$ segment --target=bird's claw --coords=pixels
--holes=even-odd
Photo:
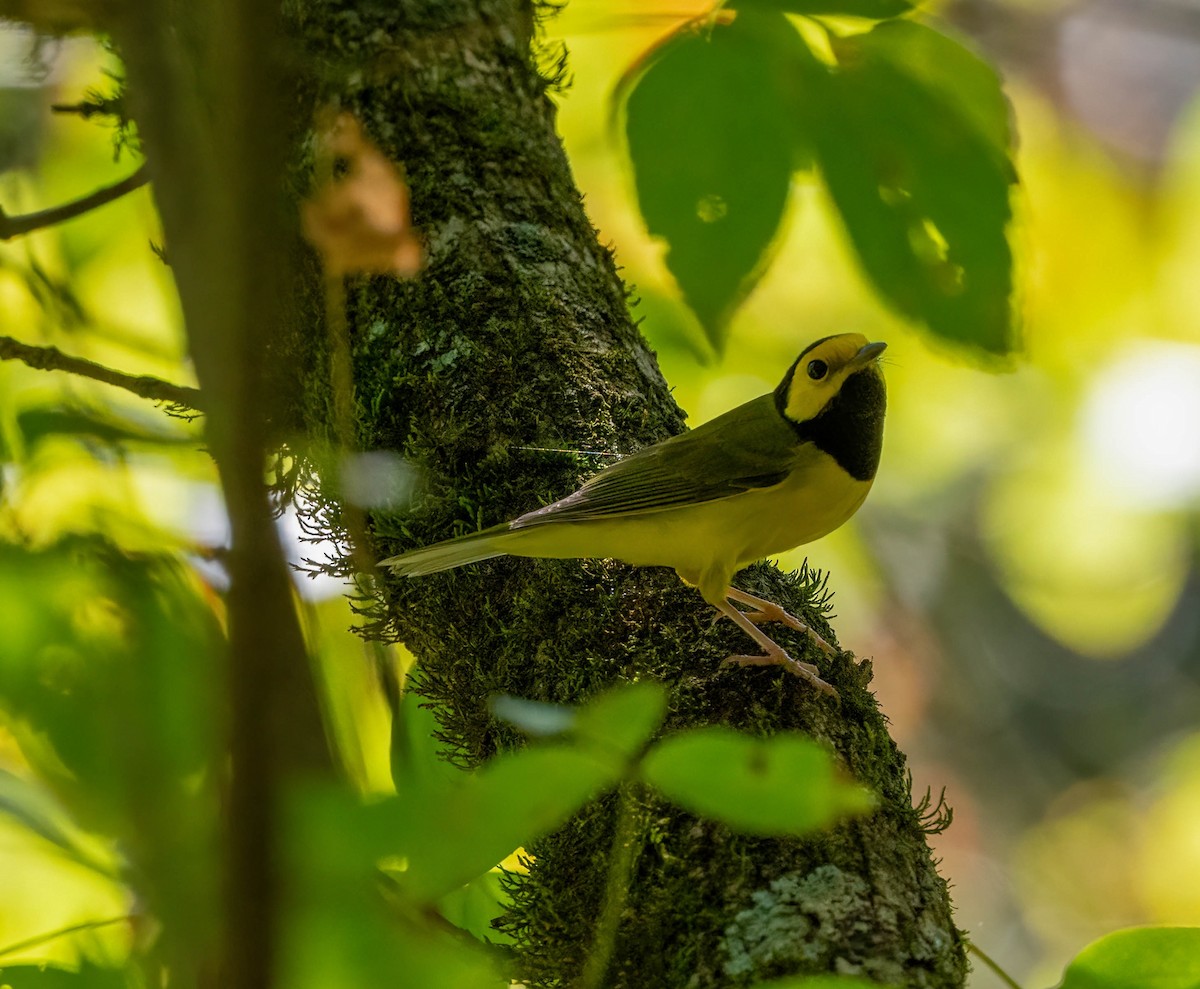
[[[770,605],[754,611],[744,613],[745,617],[754,624],[775,623],[783,624],[797,631],[806,632],[813,640],[816,645],[828,656],[833,657],[838,654],[837,650],[832,646],[820,635],[808,625],[777,605]]]
[[[806,681],[818,690],[840,701],[840,696],[835,688],[822,679],[817,668],[811,664],[795,660],[783,650],[777,655],[766,654],[760,655],[729,655],[721,665],[735,665],[750,666],[773,665],[781,666],[798,677]]]

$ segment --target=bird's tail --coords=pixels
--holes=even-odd
[[[511,531],[506,523],[478,532],[469,534],[415,550],[381,561],[379,565],[389,567],[396,573],[410,577],[421,576],[454,568],[506,554],[507,550],[503,547],[504,537]]]

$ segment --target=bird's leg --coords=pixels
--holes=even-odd
[[[726,592],[728,598],[751,607],[756,610],[742,613],[749,621],[756,624],[778,622],[798,631],[806,632],[826,655],[837,656],[837,651],[809,626],[774,603],[730,586]]]
[[[714,605],[719,612],[733,621],[763,649],[765,654],[760,656],[732,655],[726,658],[724,662],[741,665],[779,665],[805,680],[819,690],[837,698],[837,691],[820,677],[818,669],[813,665],[795,660],[779,645],[769,637],[742,612],[724,599],[720,604]]]

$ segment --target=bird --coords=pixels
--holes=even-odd
[[[804,348],[773,391],[745,403],[689,431],[643,448],[595,474],[573,493],[502,524],[385,559],[379,565],[405,577],[417,577],[504,555],[540,558],[608,558],[639,566],[669,566],[723,616],[733,621],[764,651],[760,654],[728,656],[726,663],[781,666],[825,693],[838,696],[814,665],[795,660],[759,626],[778,622],[809,635],[827,656],[837,652],[813,629],[775,603],[733,587],[733,574],[751,563],[820,538],[842,525],[860,508],[874,481],[882,450],[887,391],[878,359],[887,345],[854,332],[823,337]]]

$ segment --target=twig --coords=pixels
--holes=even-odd
[[[147,183],[150,178],[147,165],[143,163],[134,173],[117,183],[100,189],[77,200],[47,209],[17,216],[9,216],[0,207],[0,240],[5,240],[72,219],[115,200]]]
[[[94,116],[111,116],[124,119],[124,112],[123,99],[120,95],[107,97],[97,94],[90,94],[88,98],[74,104],[52,104],[50,110],[55,113],[66,114],[75,114],[86,120]]]
[[[1020,985],[989,956],[972,941],[967,940],[966,945],[969,952],[974,955],[981,961],[1010,989],[1021,989]]]
[[[204,411],[203,396],[199,389],[170,383],[152,376],[127,374],[82,358],[66,355],[53,346],[36,346],[22,343],[8,336],[0,336],[0,360],[16,359],[37,370],[59,370],[106,383],[126,390],[141,397],[199,411]]]
[[[637,812],[633,790],[635,783],[625,782],[618,788],[616,819],[604,902],[596,927],[595,939],[584,965],[577,989],[598,989],[602,986],[615,949],[618,932],[627,901],[635,860],[635,844],[637,836]]]

